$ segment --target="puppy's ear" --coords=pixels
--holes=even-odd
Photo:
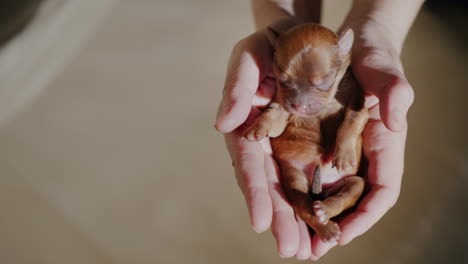
[[[338,45],[339,53],[341,57],[344,57],[349,54],[353,45],[354,39],[354,35],[353,30],[349,28],[342,33],[338,41]]]
[[[269,41],[273,48],[276,50],[278,45],[278,40],[280,36],[280,33],[272,27],[268,26],[267,29],[266,34]]]

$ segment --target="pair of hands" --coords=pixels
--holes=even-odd
[[[273,51],[263,29],[239,41],[234,47],[230,58],[222,100],[219,108],[215,128],[225,134],[226,145],[231,156],[238,184],[244,195],[248,208],[252,227],[257,232],[263,232],[270,227],[275,238],[280,256],[317,260],[336,244],[322,242],[317,235],[311,234],[303,221],[295,216],[293,209],[282,192],[278,167],[273,157],[269,139],[264,139],[259,142],[247,142],[242,139],[243,132],[261,112],[259,108],[266,106],[274,95],[275,83],[272,71],[273,59]],[[339,223],[342,233],[338,245],[344,245],[365,232],[371,227],[396,203],[399,195],[404,162],[404,151],[407,127],[406,114],[414,98],[413,90],[404,76],[397,45],[389,38],[385,28],[371,21],[349,25],[354,29],[356,38],[353,49],[352,70],[366,93],[366,103],[370,113],[370,119],[363,132],[363,153],[368,160],[367,181],[370,190],[361,201],[354,211]]]

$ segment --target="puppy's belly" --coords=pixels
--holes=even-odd
[[[339,171],[335,168],[332,167],[332,161],[333,157],[329,157],[325,163],[322,159],[321,147],[316,143],[304,141],[295,141],[283,140],[279,138],[272,140],[273,152],[280,166],[284,163],[297,169],[304,172],[307,180],[311,185],[316,166],[319,165],[322,185],[323,189],[333,185],[343,178],[356,175],[358,171],[358,166],[349,168],[343,171]]]
[[[358,168],[356,167],[350,168],[346,170],[340,172],[335,168],[332,167],[332,163],[331,161],[329,162],[320,164],[320,171],[322,186],[324,188],[330,187],[342,179],[349,176],[353,176],[357,174]],[[313,170],[312,172],[308,171],[308,179],[312,179],[313,175]]]

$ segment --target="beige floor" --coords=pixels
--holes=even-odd
[[[215,109],[220,96],[228,54],[234,42],[253,30],[248,1],[187,0],[165,1],[122,0],[117,2],[98,31],[56,78],[45,89],[0,127],[0,263],[17,264],[48,263],[286,263],[277,256],[271,233],[257,235],[250,229],[245,205],[235,182],[222,138],[212,127]],[[466,263],[466,196],[468,149],[466,133],[468,67],[466,46],[432,14],[423,11],[411,32],[403,56],[408,76],[415,88],[417,100],[409,116],[410,126],[407,148],[406,171],[399,203],[371,231],[348,246],[331,251],[320,263]],[[327,1],[325,22],[336,27],[349,1]]]

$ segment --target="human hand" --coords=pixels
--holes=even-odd
[[[295,256],[299,259],[307,259],[312,256],[311,235],[305,223],[296,217],[294,211],[283,193],[280,182],[278,167],[272,156],[271,146],[268,137],[258,142],[248,142],[242,139],[245,129],[249,127],[260,113],[260,108],[266,106],[270,102],[275,90],[275,83],[272,70],[273,56],[273,50],[266,36],[265,31],[261,30],[238,42],[233,49],[228,67],[226,81],[215,127],[219,131],[225,134],[226,145],[230,154],[238,183],[244,195],[250,216],[251,225],[256,232],[263,232],[270,227],[276,240],[279,254],[283,257],[291,257]]]
[[[258,232],[264,232],[271,224],[273,233],[277,241],[278,250],[281,256],[290,257],[295,256],[299,259],[318,259],[336,244],[323,243],[317,236],[309,234],[308,228],[302,220],[295,218],[293,209],[286,200],[280,186],[277,166],[271,155],[271,147],[268,139],[253,143],[246,142],[241,139],[244,130],[250,126],[260,112],[259,108],[268,104],[274,92],[275,86],[272,74],[272,49],[264,32],[260,31],[240,41],[233,50],[229,65],[223,97],[218,113],[216,128],[225,134],[226,143],[231,156],[239,185],[244,194],[249,211],[252,227]],[[404,76],[397,46],[387,36],[384,28],[371,22],[348,25],[355,30],[357,37],[354,48],[353,63],[353,71],[367,94],[366,103],[370,110],[370,119],[363,133],[364,139],[364,154],[369,162],[367,177],[370,189],[354,212],[339,223],[343,233],[338,244],[343,245],[365,232],[373,225],[393,206],[398,198],[403,170],[403,160],[406,135],[406,113],[412,102],[414,95],[411,87]]]
[[[366,104],[369,109],[370,118],[363,132],[363,148],[364,154],[368,161],[367,180],[369,191],[363,198],[355,210],[339,223],[342,233],[339,245],[345,245],[353,239],[369,230],[396,202],[399,195],[404,163],[404,152],[407,129],[406,114],[414,99],[414,93],[403,72],[398,44],[392,38],[392,33],[381,24],[367,20],[351,21],[342,28],[353,28],[357,37],[353,49],[352,70],[361,85],[366,93]],[[321,242],[318,238],[313,238],[313,244],[314,252],[317,257],[321,257],[335,245]]]

